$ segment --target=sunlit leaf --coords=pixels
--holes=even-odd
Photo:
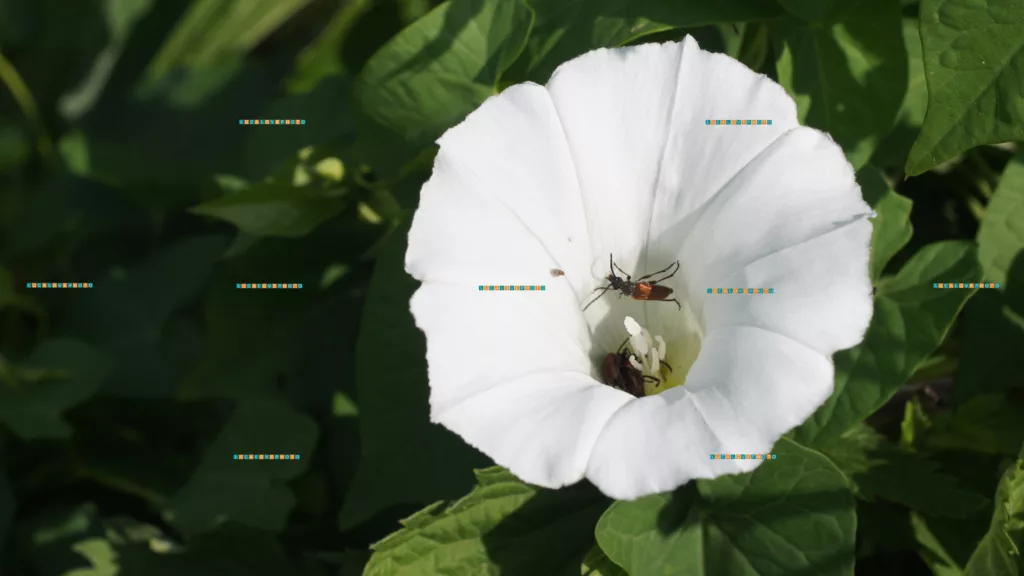
[[[773,27],[779,81],[796,100],[800,122],[826,131],[842,146],[852,164],[858,168],[866,164],[877,145],[890,130],[900,108],[908,81],[908,63],[902,35],[899,5],[889,0],[858,0],[842,4],[841,13],[824,25],[810,23],[794,18],[780,20]]]
[[[190,210],[194,213],[217,218],[230,222],[244,232],[258,236],[297,237],[307,235],[324,222],[338,215],[346,205],[342,189],[326,191],[297,187],[282,183],[264,183],[194,206]]]
[[[751,473],[689,484],[672,493],[649,496],[635,501],[614,503],[600,520],[596,532],[600,546],[612,560],[633,576],[675,574],[742,575],[782,574],[853,575],[856,520],[854,499],[844,475],[823,455],[783,438],[774,449],[778,459],[766,462]]]
[[[925,77],[922,49],[918,19],[904,18],[902,25],[904,41],[908,55],[909,73],[907,90],[901,107],[897,115],[896,123],[892,130],[879,145],[872,157],[872,163],[887,168],[902,168],[906,162],[907,157],[919,133],[924,120],[928,104],[928,89]]]
[[[533,20],[532,12],[522,0],[457,0],[444,3],[394,37],[369,60],[359,76],[356,88],[356,102],[360,113],[361,151],[370,165],[381,174],[396,175],[398,170],[428,147],[446,130],[459,122],[495,92],[500,75],[521,53]]]
[[[911,200],[896,193],[885,180],[881,172],[872,166],[866,166],[856,173],[865,200],[878,215],[872,219],[873,228],[871,244],[870,267],[871,279],[876,282],[880,279],[887,264],[911,239],[913,232],[910,222]]]
[[[965,571],[965,576],[1017,576],[1024,573],[1024,497],[1024,449],[1022,449],[1017,459],[1003,475],[995,496],[996,502],[990,529],[968,562]]]
[[[985,281],[1006,284],[1009,270],[1014,257],[1024,248],[1024,152],[1021,152],[1007,165],[999,181],[999,185],[988,204],[978,232],[978,253]]]
[[[924,64],[929,93],[928,109],[921,132],[910,153],[905,169],[908,176],[921,174],[975,146],[1024,139],[1024,99],[1021,88],[1024,73],[1024,4],[1015,0],[923,0],[920,9],[921,33],[925,57]]]
[[[444,502],[439,502],[402,521],[404,528],[373,545],[374,553],[364,572],[365,576],[382,576],[404,574],[485,574],[579,576],[581,563],[594,542],[593,527],[608,504],[607,500],[588,483],[556,491],[541,489],[525,484],[503,469],[491,468],[475,472],[479,485],[468,495],[447,507]]]
[[[775,3],[767,0],[736,0],[728,2],[709,2],[698,0],[530,0],[529,4],[536,14],[536,20],[522,57],[509,72],[515,81],[530,80],[545,84],[555,68],[564,62],[593,49],[619,46],[654,33],[675,28],[687,28],[726,22],[746,22],[778,16],[782,12]]]

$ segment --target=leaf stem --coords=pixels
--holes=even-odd
[[[37,148],[40,155],[44,160],[48,161],[52,159],[53,144],[40,115],[38,107],[30,90],[12,63],[0,52],[0,81],[8,88],[25,117],[32,123],[37,133]]]

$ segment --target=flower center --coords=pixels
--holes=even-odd
[[[671,388],[685,384],[687,374],[698,356],[701,342],[698,334],[690,334],[668,341],[659,335],[653,335],[633,318],[628,316],[624,319],[624,325],[629,336],[626,345],[630,366],[639,371],[644,381],[644,395],[650,395],[659,393]]]

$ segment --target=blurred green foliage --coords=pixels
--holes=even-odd
[[[312,575],[461,573],[566,574],[1020,574],[1024,492],[1019,451],[1024,438],[1024,157],[1011,142],[1024,140],[1024,4],[1010,0],[837,1],[775,0],[109,0],[7,0],[0,4],[0,574],[13,576]],[[514,82],[544,82],[560,63],[594,48],[679,39],[688,34],[780,82],[796,100],[802,123],[830,132],[856,167],[865,198],[877,212],[870,263],[877,308],[865,342],[836,356],[836,391],[823,408],[776,447],[786,457],[747,475],[693,483],[673,493],[611,505],[587,483],[556,492],[526,486],[430,419],[423,339],[407,310],[416,283],[402,271],[407,226],[435,153],[433,141],[490,96]],[[298,462],[234,462],[235,453],[301,453]],[[936,291],[932,282],[1000,282],[1000,290]],[[28,290],[26,282],[93,282],[92,290]],[[303,290],[237,290],[235,283],[303,283]],[[245,126],[239,119],[305,118],[302,126]]]

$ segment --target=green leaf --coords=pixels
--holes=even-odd
[[[288,92],[293,93],[303,93],[312,90],[321,80],[332,75],[339,75],[346,72],[342,53],[345,47],[345,41],[362,16],[372,7],[373,0],[356,0],[339,4],[334,14],[318,37],[300,53],[296,60],[294,68],[288,80]]]
[[[338,215],[344,208],[346,200],[341,189],[327,190],[318,190],[281,183],[267,182],[250,187],[195,206],[189,210],[193,213],[218,218],[234,224],[242,231],[257,236],[286,237],[298,237],[307,235],[324,222]]]
[[[342,526],[352,526],[365,520],[378,511],[402,504],[414,504],[418,508],[435,501],[454,499],[467,492],[473,485],[472,469],[493,465],[490,461],[451,432],[430,422],[425,340],[409,312],[408,303],[418,284],[403,271],[408,225],[393,232],[382,245],[362,315],[361,329],[356,349],[356,399],[360,406],[361,461],[341,515]],[[416,482],[408,481],[408,470],[416,470]]]
[[[921,515],[911,513],[911,526],[916,539],[920,547],[919,552],[924,562],[936,576],[962,576],[962,564],[958,562],[946,548],[941,538],[933,532],[929,525]]]
[[[448,507],[439,502],[402,521],[404,528],[372,546],[374,553],[364,572],[365,576],[383,576],[395,574],[485,574],[579,576],[581,563],[594,542],[593,527],[608,504],[607,500],[589,484],[583,483],[557,491],[542,489],[523,483],[504,469],[494,467],[476,472],[479,485],[468,495]]]
[[[865,166],[856,175],[866,202],[876,211],[877,215],[872,221],[873,226],[870,261],[870,274],[873,281],[877,282],[881,277],[886,265],[911,239],[913,230],[909,219],[912,205],[911,200],[895,192],[878,169],[872,166]]]
[[[292,411],[283,404],[251,400],[240,405],[207,451],[201,464],[192,477],[173,498],[172,515],[175,526],[188,536],[207,531],[228,520],[259,528],[276,531],[282,528],[296,500],[287,483],[301,475],[306,469],[311,458],[318,432],[316,423],[308,417]],[[299,454],[300,460],[249,461],[233,459],[233,454]]]
[[[986,506],[968,517],[962,518],[938,517],[911,511],[911,523],[921,558],[938,574],[953,574],[960,575],[975,547],[989,529],[992,507]],[[929,459],[940,464],[943,473],[957,478],[961,486],[989,500],[995,492],[1001,473],[1005,466],[1000,457],[975,452],[955,451],[943,451],[929,453]]]
[[[926,459],[923,455],[891,445],[885,438],[866,425],[860,425],[851,429],[840,438],[821,447],[822,451],[853,481],[860,496],[869,500],[882,499],[903,504],[909,508],[935,516],[966,517],[983,508],[988,501],[961,487],[956,478],[940,473],[937,464]]]
[[[112,361],[101,352],[80,341],[62,338],[43,342],[22,366],[13,366],[0,357],[0,420],[16,434],[24,439],[49,438],[69,438],[73,431],[62,416],[64,412],[94,395],[112,368]]]
[[[978,232],[979,258],[986,281],[1006,285],[1009,269],[1014,258],[1024,247],[1024,150],[1008,163],[1000,179],[999,184],[987,207]]]
[[[777,59],[778,80],[796,100],[801,123],[826,131],[841,145],[851,163],[857,168],[867,163],[877,145],[892,127],[908,85],[908,62],[901,31],[900,5],[889,0],[857,0],[842,4],[842,13],[826,25],[810,24],[794,18],[782,19],[773,28]]]
[[[355,91],[356,104],[360,113],[361,147],[367,162],[380,174],[394,175],[451,127],[458,123],[490,96],[494,94],[501,74],[521,52],[533,22],[533,13],[522,0],[452,0],[443,4],[398,34],[369,60],[359,75]]]
[[[996,503],[990,529],[972,555],[965,569],[965,576],[1017,576],[1024,573],[1024,560],[1021,553],[1024,548],[1024,447],[1015,463],[1004,472],[995,496]]]
[[[536,13],[536,20],[522,57],[510,71],[515,81],[529,80],[545,84],[554,70],[561,64],[593,49],[620,46],[651,34],[675,28],[687,28],[727,22],[746,22],[778,16],[782,12],[774,2],[763,0],[737,0],[729,2],[705,2],[697,0],[530,0],[530,5]]]
[[[978,394],[998,392],[1006,389],[1024,387],[1024,356],[1020,352],[1024,347],[1024,327],[1016,319],[1024,316],[1024,248],[1014,260],[1008,274],[1009,278],[1001,290],[985,289],[971,299],[964,312],[964,350],[958,369],[954,397],[961,401]]]
[[[955,290],[934,289],[932,285],[938,282],[976,282],[979,272],[974,245],[965,242],[948,241],[928,245],[915,254],[896,276],[883,278],[877,285],[874,314],[863,342],[854,348],[839,352],[834,357],[836,372],[835,388],[829,399],[811,418],[792,433],[793,438],[805,445],[816,446],[840,435],[876,411],[924,364],[944,339],[963,305],[974,291],[969,289]]]
[[[783,438],[774,449],[778,459],[766,462],[751,473],[689,484],[672,493],[651,496],[631,502],[615,502],[600,520],[595,535],[606,555],[633,576],[674,574],[692,576],[703,574],[757,575],[764,574],[812,575],[853,574],[856,520],[854,499],[844,475],[823,455]]]
[[[925,117],[928,104],[928,89],[925,77],[922,49],[918,19],[904,18],[902,24],[904,40],[908,56],[909,70],[909,78],[907,90],[894,127],[879,145],[872,157],[872,163],[887,168],[902,168],[905,164],[910,151],[919,134]]]
[[[609,559],[600,546],[594,545],[585,558],[581,567],[580,576],[629,576],[624,570]]]
[[[1024,139],[1024,98],[1020,97],[1024,63],[1024,3],[1007,0],[922,0],[920,14],[925,70],[929,93],[928,109],[921,132],[910,153],[904,170],[908,176],[921,174],[975,146]]]
[[[220,236],[203,236],[189,238],[172,245],[133,270],[114,269],[105,277],[94,279],[94,288],[76,294],[68,319],[68,331],[101,348],[117,359],[117,366],[104,386],[106,392],[133,397],[163,397],[174,393],[185,368],[169,361],[164,348],[168,343],[164,333],[165,326],[173,313],[188,304],[206,285],[226,245],[226,239]]]
[[[1019,418],[1024,411],[1024,400],[1009,394],[986,394],[975,396],[951,412],[936,414],[932,419],[931,423],[921,434],[919,444],[933,450],[960,450],[975,451],[990,454],[1015,455],[1024,439],[1024,419]]]

